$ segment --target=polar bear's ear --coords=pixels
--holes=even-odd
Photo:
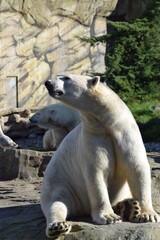
[[[90,81],[89,79],[90,85],[90,87],[95,87],[99,84],[100,80],[100,77],[98,76],[94,76]]]

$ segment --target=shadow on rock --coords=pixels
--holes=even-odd
[[[44,218],[39,204],[34,204],[30,205],[12,207],[8,207],[0,208],[0,239],[7,240],[11,239],[14,240],[27,240],[31,239],[38,240],[43,240],[47,239],[45,235],[45,218]]]

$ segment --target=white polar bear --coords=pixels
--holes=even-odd
[[[43,137],[43,146],[45,150],[52,150],[56,148],[57,149],[59,145],[62,141],[65,136],[70,132],[66,130],[67,129],[60,127],[56,127],[57,126],[53,127],[53,128],[46,131]]]
[[[133,217],[132,221],[139,222],[147,221],[156,222],[160,220],[158,215],[153,209],[151,197],[151,182],[150,169],[142,139],[137,125],[129,109],[124,103],[111,89],[100,82],[98,77],[91,77],[68,74],[70,75],[55,78],[54,80],[48,80],[45,84],[51,96],[67,104],[80,112],[82,122],[67,135],[62,142],[52,158],[46,169],[42,186],[41,197],[41,208],[46,218],[47,224],[46,233],[48,237],[55,237],[56,235],[67,234],[70,230],[70,225],[65,220],[69,216],[91,215],[93,220],[99,224],[105,224],[120,222],[120,217],[114,213],[112,206],[124,199],[130,197],[128,186],[129,185],[132,195],[139,202],[141,209],[141,213]]]
[[[37,111],[36,112],[30,119],[31,122],[37,125],[42,128],[46,129],[50,129],[44,134],[43,141],[43,145],[44,149],[49,150],[53,149],[54,148],[58,148],[59,145],[65,136],[76,126],[80,123],[80,116],[78,112],[62,103],[57,103],[42,108]]]

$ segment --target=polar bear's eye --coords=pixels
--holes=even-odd
[[[70,80],[70,78],[66,76],[62,77],[60,77],[60,79],[65,81]]]

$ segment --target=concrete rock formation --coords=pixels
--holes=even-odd
[[[105,47],[103,44],[92,47],[89,44],[80,42],[75,36],[97,36],[106,33],[106,22],[105,17],[109,15],[115,8],[117,0],[89,1],[67,0],[48,0],[0,0],[0,35],[1,47],[0,56],[1,60],[0,65],[1,70],[0,75],[0,82],[1,86],[0,95],[0,108],[42,106],[47,103],[53,102],[49,97],[42,83],[46,80],[64,72],[70,72],[82,74],[93,71],[99,72],[103,72],[105,67],[104,61]]]
[[[26,180],[39,179],[39,177],[43,177],[43,176],[45,169],[53,154],[53,152],[44,152],[29,150],[20,149],[17,149],[13,150],[9,150],[5,152],[0,153],[0,180],[6,180],[21,179]]]
[[[31,24],[46,27],[49,23],[53,13],[53,15],[68,17],[77,21],[84,25],[89,26],[90,26],[94,16],[103,17],[110,15],[114,9],[117,2],[116,0],[113,1],[109,0],[105,0],[99,1],[95,0],[91,1],[86,1],[70,0],[68,1],[64,0],[58,1],[60,0],[54,0],[50,1],[44,0],[28,0],[18,0],[12,1],[14,0],[8,0],[6,1],[2,0],[1,3],[1,11],[15,11],[23,13],[24,16],[27,21]]]

